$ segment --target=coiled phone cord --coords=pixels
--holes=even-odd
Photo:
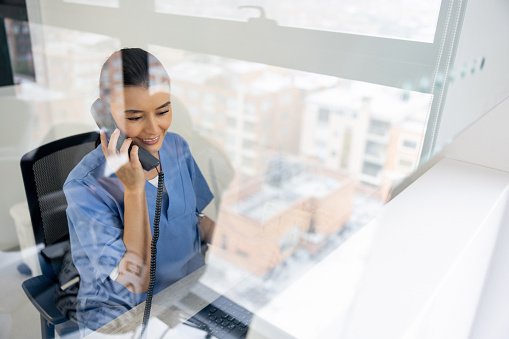
[[[153,235],[151,245],[150,275],[149,285],[148,287],[141,332],[140,338],[144,338],[148,322],[150,315],[153,293],[154,288],[155,284],[156,274],[155,276],[156,268],[157,243],[159,235],[159,224],[161,212],[162,199],[164,183],[164,173],[159,171],[156,166],[156,170],[158,171],[158,185],[157,191],[156,206],[154,218],[153,231]]]

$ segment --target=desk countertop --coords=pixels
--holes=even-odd
[[[156,318],[161,321],[169,328],[175,328],[199,311],[220,295],[208,288],[199,282],[199,278],[205,273],[206,267],[204,266],[165,289],[153,297],[151,313],[151,318],[148,329],[149,339],[152,326]],[[145,305],[145,301],[119,317],[88,336],[90,339],[136,332],[140,332]]]
[[[384,207],[380,215],[256,312],[247,338],[430,338],[467,338],[472,327],[509,195],[509,173],[494,170],[445,158]],[[206,274],[205,266],[155,296],[151,315],[170,328],[174,328],[219,296],[201,282]],[[93,334],[90,338],[100,337],[104,334],[118,334],[135,331],[140,327],[144,307],[143,303]]]

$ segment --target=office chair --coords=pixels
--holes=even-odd
[[[44,256],[44,250],[49,250],[55,253],[62,250],[69,242],[68,226],[66,212],[67,204],[63,190],[63,185],[69,173],[81,160],[84,156],[95,148],[95,142],[98,136],[97,132],[89,132],[57,140],[39,147],[23,156],[20,163],[36,245],[44,248],[39,255],[42,275],[30,278],[22,283],[23,290],[40,314],[42,338],[55,338],[55,325],[59,325],[57,332],[61,335],[79,330],[77,324],[65,317],[55,306],[55,294],[58,283],[58,274],[62,265],[63,255]]]

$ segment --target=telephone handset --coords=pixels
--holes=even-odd
[[[113,132],[117,127],[109,109],[109,105],[102,100],[98,99],[92,104],[91,111],[92,115],[98,127],[106,133],[108,140]],[[147,171],[149,171],[157,167],[160,163],[160,161],[146,150],[139,146],[138,156],[143,168]],[[126,137],[121,131],[119,137],[116,147],[119,151]]]

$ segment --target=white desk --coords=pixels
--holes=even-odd
[[[509,174],[445,158],[384,207],[380,215],[258,311],[252,323],[248,338],[340,338],[351,339],[374,338],[445,338],[449,339],[469,337],[506,205],[509,191]],[[200,284],[187,284],[201,274],[200,280],[204,282],[207,272],[202,269],[193,277],[187,277],[156,296],[152,314],[170,327],[178,325],[171,304],[186,309],[189,313],[196,312],[217,295]],[[142,321],[143,303],[123,318],[132,319],[133,315]],[[190,289],[195,289],[200,301],[183,298]],[[117,325],[107,331],[113,334],[126,329]],[[180,337],[177,332],[169,332],[164,338]],[[131,327],[139,324],[131,321]]]

